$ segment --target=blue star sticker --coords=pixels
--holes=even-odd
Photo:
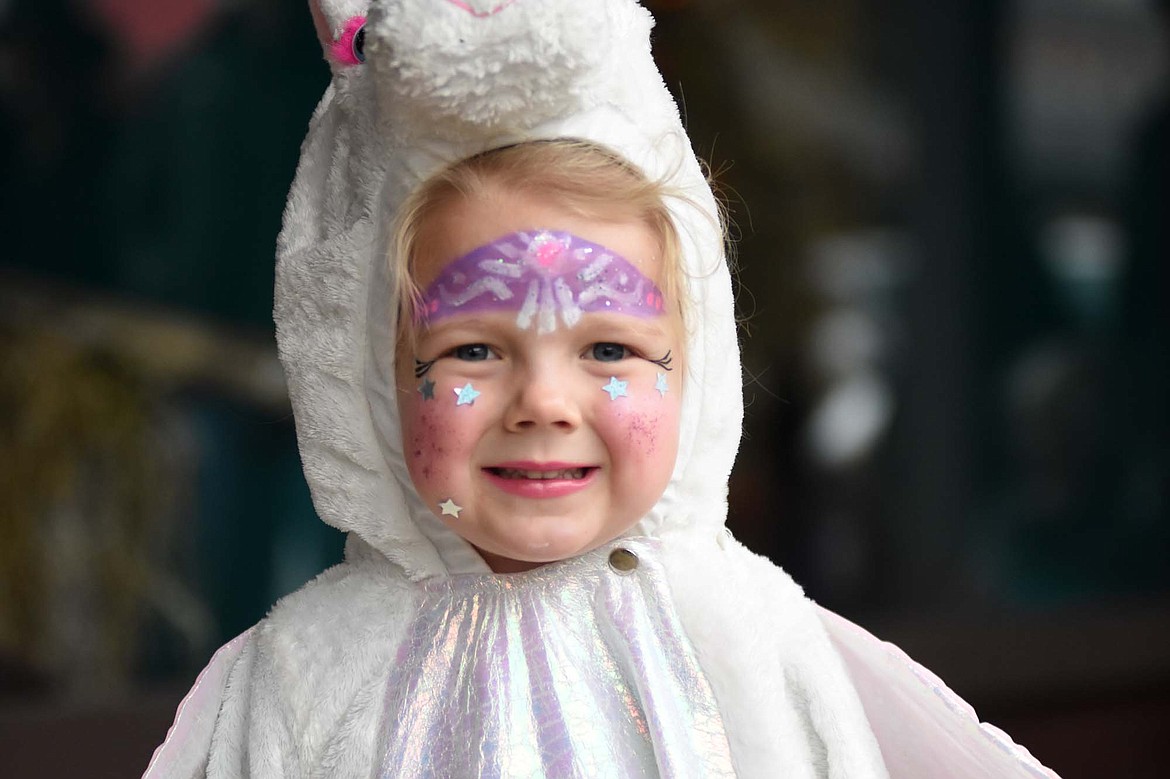
[[[425,379],[418,389],[424,400],[433,400],[435,397],[435,382],[429,379]]]
[[[667,379],[666,374],[659,372],[656,379],[655,390],[659,392],[661,397],[664,397],[668,390]]]
[[[611,401],[616,399],[620,396],[624,396],[628,397],[627,387],[629,382],[619,380],[615,377],[611,376],[609,383],[602,387],[603,391],[609,393]]]
[[[461,388],[457,388],[453,390],[457,397],[457,406],[468,405],[472,405],[477,398],[482,394],[473,388],[471,383],[467,383]]]

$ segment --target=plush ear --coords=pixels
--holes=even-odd
[[[337,0],[309,0],[309,6],[317,35],[327,60],[335,67],[347,68],[361,65],[364,61],[363,45],[364,37],[363,29],[366,19],[364,12],[369,3],[358,0],[350,0],[344,3]],[[346,9],[358,12],[346,20],[340,30],[335,29],[338,15]]]
[[[333,35],[328,22],[320,6],[320,0],[309,0],[309,6],[318,38],[321,43],[322,47],[327,49],[334,42]]]

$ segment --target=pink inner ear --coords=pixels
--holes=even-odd
[[[317,36],[323,47],[327,47],[332,44],[332,35],[326,18],[320,7],[320,0],[309,0],[309,4],[310,10]]]
[[[348,19],[338,40],[327,45],[328,58],[339,65],[352,66],[361,64],[354,51],[353,43],[356,35],[366,22],[366,16],[356,16]]]

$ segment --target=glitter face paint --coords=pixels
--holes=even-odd
[[[538,333],[550,333],[560,325],[575,327],[585,313],[610,312],[644,318],[661,316],[664,312],[664,297],[658,286],[618,253],[567,232],[538,230],[509,234],[473,250],[447,265],[423,293],[421,317],[429,324],[455,314],[506,311],[516,312],[516,326],[523,330],[535,326]]]

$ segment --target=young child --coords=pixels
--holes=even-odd
[[[146,772],[149,777],[1018,777],[1053,776],[1001,734],[983,726],[936,679],[846,621],[815,608],[783,572],[740,546],[724,530],[726,486],[741,430],[740,372],[730,284],[716,206],[649,53],[650,16],[632,0],[377,0],[322,0],[311,4],[335,77],[309,131],[278,249],[276,321],[306,472],[321,518],[348,532],[346,561],[279,603],[264,621],[220,650],[199,678]]]

